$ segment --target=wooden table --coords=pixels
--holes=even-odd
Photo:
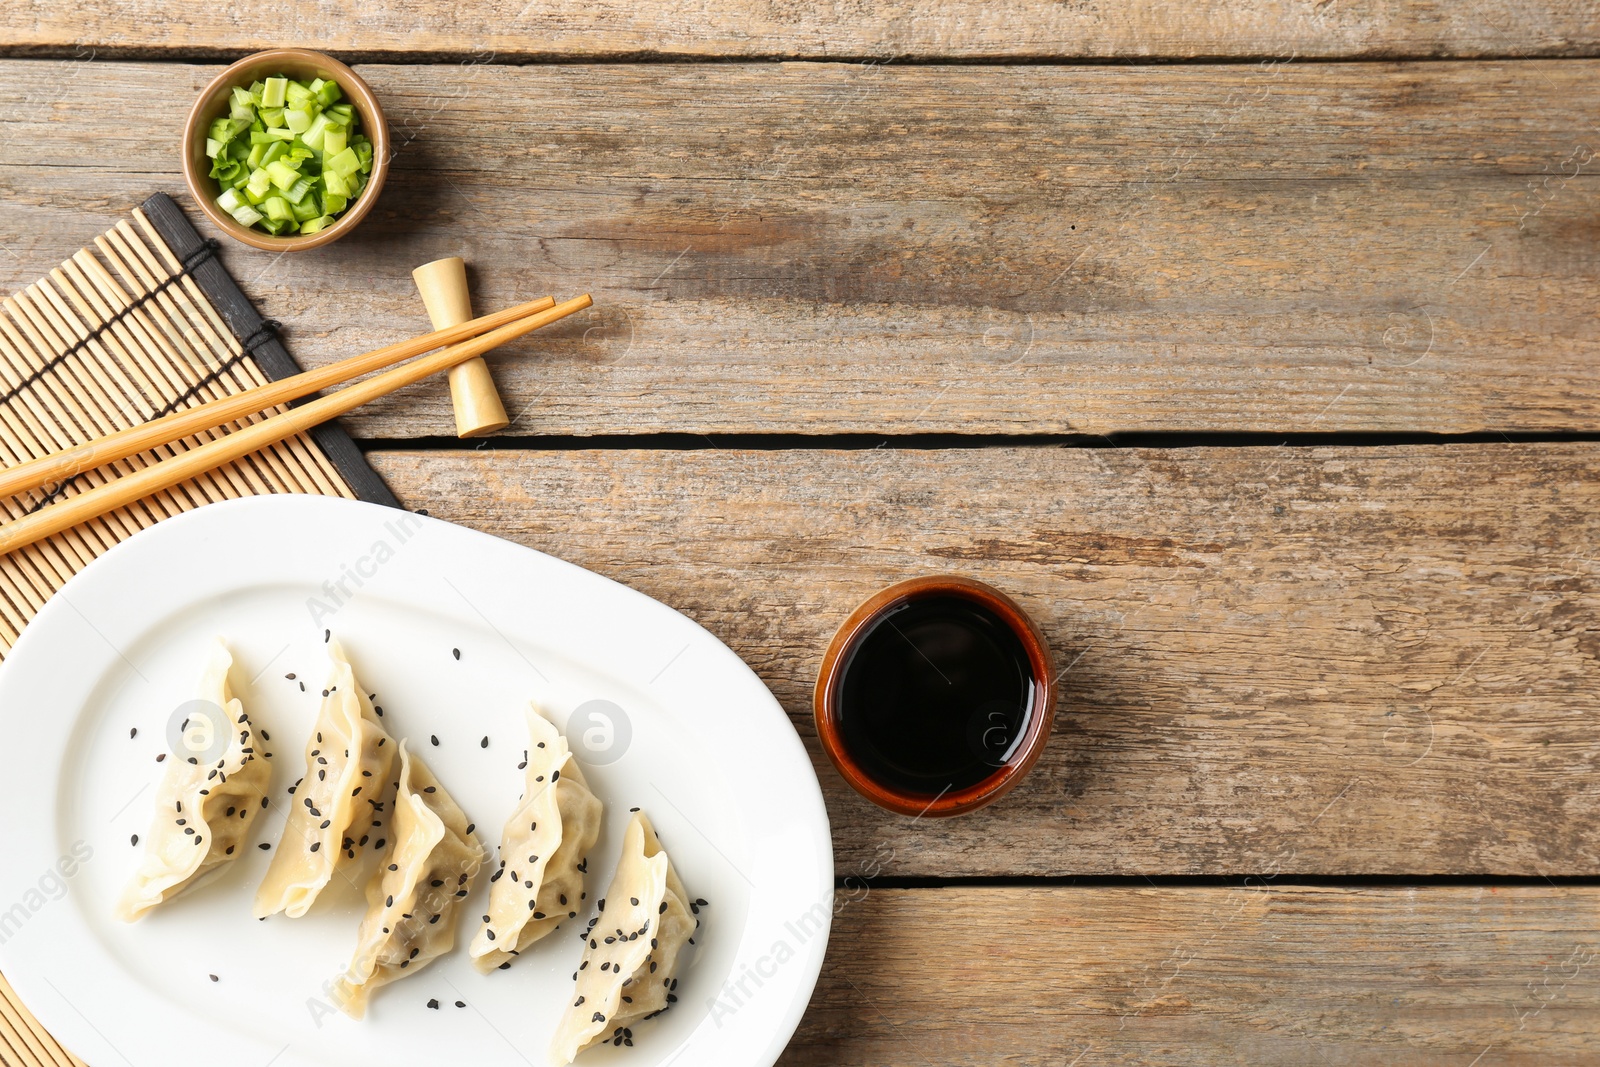
[[[168,0],[88,0],[18,9],[0,30],[0,283],[26,284],[156,190],[181,191],[175,146],[184,107],[221,61],[287,40],[352,58],[385,102],[400,148],[381,200],[359,234],[320,252],[280,259],[229,244],[226,263],[308,366],[426,328],[408,270],[440,255],[466,256],[483,309],[534,293],[593,291],[596,310],[492,360],[515,423],[489,444],[456,441],[442,384],[414,388],[347,421],[407,505],[551,552],[644,590],[702,622],[748,660],[780,698],[818,766],[835,831],[839,882],[834,940],[813,1002],[783,1064],[1600,1064],[1600,385],[1595,308],[1600,272],[1600,7],[1568,0],[1538,3],[928,0],[876,6],[696,0],[442,3],[195,5]],[[1062,666],[1062,699],[1050,748],[1025,785],[992,809],[950,822],[891,817],[855,798],[822,759],[810,720],[810,687],[827,636],[852,606],[889,581],[930,572],[970,573],[1010,590],[1043,624]]]

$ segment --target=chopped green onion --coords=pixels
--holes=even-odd
[[[373,166],[373,145],[360,128],[360,117],[335,82],[318,78],[307,83],[277,75],[229,91],[227,116],[214,119],[206,133],[205,150],[219,188],[217,206],[239,222],[274,235],[315,233],[330,226],[366,188]]]
[[[315,179],[303,175],[287,190],[283,192],[285,197],[291,204],[300,204],[307,198],[307,194],[311,192]]]
[[[264,83],[260,95],[260,103],[263,107],[272,108],[282,108],[285,103],[288,79],[280,76],[267,78]]]
[[[329,118],[324,114],[319,114],[313,121],[309,128],[300,135],[302,141],[310,148],[319,150],[323,149],[323,139],[329,125]]]
[[[325,169],[334,171],[342,177],[348,178],[361,169],[361,163],[356,151],[348,147],[342,151],[323,160]]]
[[[329,123],[323,135],[321,148],[326,156],[336,155],[347,148],[347,128],[343,124]]]
[[[273,185],[282,190],[286,190],[297,182],[300,176],[298,171],[280,159],[267,164],[266,168]]]

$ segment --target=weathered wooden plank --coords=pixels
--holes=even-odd
[[[527,544],[623,581],[684,611],[728,642],[771,686],[810,748],[828,798],[842,874],[861,873],[889,842],[896,858],[879,873],[902,875],[1213,873],[1219,872],[1600,874],[1600,797],[1593,784],[1600,743],[1590,719],[1600,675],[1600,577],[1593,556],[1600,525],[1600,445],[1497,445],[1382,448],[1132,450],[1036,449],[813,451],[378,452],[368,457],[407,505]],[[1062,670],[1059,714],[1050,746],[1024,786],[984,813],[937,823],[886,815],[849,792],[819,753],[809,716],[812,684],[827,638],[853,606],[892,580],[952,571],[987,579],[1018,598],[1047,631]]]
[[[293,26],[302,46],[365,55],[400,53],[493,55],[505,59],[663,56],[924,59],[1257,57],[1291,53],[1320,56],[1592,55],[1600,38],[1600,20],[1592,6],[1570,0],[1524,5],[1498,0],[1451,4],[1440,0],[1397,0],[1360,4],[1299,0],[1254,4],[1237,0],[1148,0],[1127,4],[1033,0],[921,0],[888,4],[797,5],[716,0],[659,0],[653,3],[497,0],[466,6],[438,2],[330,6],[305,0],[270,0],[249,9],[180,5],[173,0],[93,0],[76,6],[35,2],[14,11],[0,30],[0,47],[14,53],[90,50],[150,55],[241,53],[283,44],[276,27]]]
[[[1600,1061],[1600,896],[1593,888],[1296,888],[1257,885],[1236,888],[840,890],[829,958],[809,1011],[781,1063],[787,1067],[925,1067],[929,1064],[1040,1067],[1164,1064],[1343,1065],[1393,1063],[1416,1067],[1539,1067]],[[719,1016],[745,1000],[736,988],[717,993]]]
[[[1591,296],[1600,282],[1593,155],[1600,63],[1574,60],[1506,63],[894,68],[840,65],[366,66],[402,145],[382,200],[361,232],[329,248],[281,259],[230,245],[228,263],[263,311],[289,323],[290,348],[312,365],[427,327],[408,270],[431,258],[460,253],[472,260],[480,307],[540,292],[594,291],[599,307],[495,361],[516,434],[691,432],[1111,432],[1137,430],[1594,430],[1600,405]],[[185,99],[215,68],[156,64],[7,61],[0,76],[19,101],[0,118],[0,285],[31,277],[156,187],[178,188],[175,147],[182,106],[126,119],[129,99]],[[350,424],[363,437],[452,433],[446,390],[434,383],[368,408]]]

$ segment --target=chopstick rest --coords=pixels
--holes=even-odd
[[[452,368],[448,376],[458,436],[464,438],[482,436],[505,428],[510,422],[486,362],[480,357]],[[413,278],[435,329],[443,329],[471,319],[472,311],[464,261],[458,256],[430,262],[413,270]]]

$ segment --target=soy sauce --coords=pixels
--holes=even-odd
[[[1034,684],[1027,649],[1002,619],[978,603],[954,596],[932,596],[905,602],[885,613],[860,637],[843,669],[837,708],[842,741],[865,773],[888,787],[931,796],[976,785],[1007,763],[1027,732],[1034,698]]]

